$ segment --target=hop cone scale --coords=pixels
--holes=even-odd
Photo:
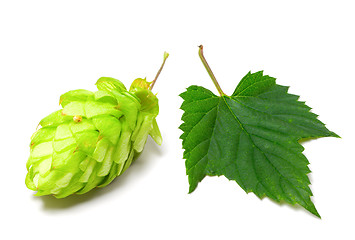
[[[30,156],[27,162],[27,169],[26,184],[29,189],[37,191],[36,196],[51,194],[58,198],[62,198],[72,194],[83,194],[96,187],[103,187],[110,183],[113,179],[123,173],[131,164],[134,159],[143,149],[149,134],[159,146],[162,141],[161,135],[155,119],[159,112],[158,99],[149,89],[150,84],[144,79],[137,79],[132,83],[129,92],[120,81],[112,78],[100,78],[96,84],[99,91],[76,90],[67,92],[60,97],[61,110],[54,112],[40,121],[41,128],[34,133],[31,139]]]

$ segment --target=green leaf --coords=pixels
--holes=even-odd
[[[186,169],[190,186],[189,193],[193,192],[206,175],[211,176],[219,176],[223,175],[230,180],[235,180],[244,191],[254,193],[260,198],[266,196],[278,202],[286,202],[292,204],[299,204],[313,214],[320,217],[310,198],[312,193],[309,187],[310,182],[307,175],[310,171],[308,167],[309,162],[302,153],[304,149],[298,141],[304,138],[314,138],[330,136],[339,137],[334,133],[329,131],[304,102],[298,101],[299,97],[288,93],[288,87],[277,85],[274,78],[265,75],[261,72],[253,73],[249,72],[240,82],[231,96],[217,96],[207,89],[197,86],[190,86],[185,93],[180,94],[184,101],[181,107],[184,112],[182,118],[184,122],[179,128],[184,131],[181,137],[183,146]]]

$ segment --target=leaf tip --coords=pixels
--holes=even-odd
[[[311,213],[320,219],[321,219],[321,217],[319,213],[318,212],[315,207],[314,208],[311,212]]]
[[[340,136],[334,132],[329,132],[332,134],[330,136],[338,138],[341,138],[341,136]]]
[[[308,204],[304,205],[301,204],[302,208],[303,207],[312,214],[320,219],[321,219],[321,217],[316,208],[314,204],[310,201]]]
[[[188,194],[190,194],[195,191],[196,187],[197,187],[197,183],[192,183],[190,182]]]

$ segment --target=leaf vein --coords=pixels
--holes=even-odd
[[[301,125],[297,125],[291,122],[289,122],[279,117],[276,116],[278,116],[277,114],[273,115],[267,112],[262,111],[258,109],[253,108],[248,105],[245,104],[239,101],[235,98],[232,99],[234,100],[240,104],[240,105],[245,106],[245,107],[260,113],[262,113],[269,116],[277,118],[277,119],[290,125],[296,126],[298,129],[298,127],[304,129],[308,130],[307,129],[307,127]],[[299,115],[295,115],[293,116],[297,116]]]
[[[190,169],[195,167],[209,152],[208,149],[205,154],[197,161],[193,165],[193,166],[188,169]],[[209,144],[208,144],[210,147],[212,137],[214,133],[216,126],[216,124],[214,124],[214,126],[212,132],[211,137],[204,140],[203,142],[204,142],[208,140],[209,140]],[[218,101],[218,103],[216,107],[215,108],[219,108],[218,107],[220,103],[220,101]],[[216,114],[215,122],[217,121],[217,116]],[[209,112],[213,110],[214,108],[212,108]],[[202,142],[198,144],[196,145],[200,145]],[[203,118],[202,116],[201,120]],[[201,121],[200,119],[199,123]],[[197,146],[193,147],[196,148],[196,147]],[[194,178],[193,175],[192,178]],[[209,147],[208,148],[209,150]],[[208,162],[208,159],[207,160]]]
[[[194,104],[206,101],[217,98],[219,98],[215,96],[211,96],[211,97],[203,99],[199,100],[201,99],[191,101],[187,103],[183,106],[180,108],[184,110],[184,108],[188,107],[190,104]]]
[[[189,130],[191,131],[188,131],[186,137],[185,135],[185,139],[187,139],[192,130],[199,124],[201,123],[201,122],[207,114],[208,114],[217,107],[213,107],[215,108],[212,108],[208,111],[206,112],[204,116],[202,116],[198,122]]]
[[[239,119],[234,113],[231,109],[228,103],[224,100],[226,105],[234,117],[242,127],[243,130],[247,135],[250,139],[253,145],[254,146],[259,150],[268,162],[282,178],[286,180],[296,191],[301,197],[304,200],[302,196],[299,192],[296,186],[287,179],[275,166],[266,155],[254,142],[250,134],[246,130],[243,126],[242,122]],[[255,167],[255,162],[254,157],[252,163],[252,164],[255,175],[257,178],[258,182],[263,186],[265,190],[269,192],[269,193],[273,198],[273,194],[271,194],[271,192],[260,180]],[[274,199],[277,199],[275,196]],[[266,140],[268,140],[267,138]]]
[[[239,93],[237,94],[239,95],[235,95],[236,97],[243,93],[243,92],[257,84],[268,81],[270,81],[270,79],[265,79],[267,80],[258,81],[253,83],[244,89]],[[238,90],[237,88],[236,91]]]
[[[231,109],[229,105],[226,101],[224,97],[222,97],[225,103],[229,110],[232,114],[232,115],[238,123],[243,131],[247,134],[253,145],[254,146],[256,147],[248,132],[247,132],[239,119],[234,113]],[[266,188],[266,186],[261,182],[257,173],[256,174],[255,161],[253,157],[252,159],[252,164],[254,172],[258,182],[263,186],[266,191],[268,191],[271,196],[274,196],[270,193],[272,192]],[[253,150],[254,151],[255,151],[254,147]]]

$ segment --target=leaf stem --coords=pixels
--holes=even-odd
[[[203,45],[200,45],[199,48],[199,56],[203,64],[212,80],[220,95],[220,96],[224,96],[226,95],[222,90],[212,71],[207,62],[203,54]]]
[[[149,88],[149,90],[152,90],[154,85],[158,78],[165,64],[166,60],[169,56],[169,53],[165,52],[164,53],[164,59],[162,64],[156,75],[154,79],[151,83],[151,84]]]

